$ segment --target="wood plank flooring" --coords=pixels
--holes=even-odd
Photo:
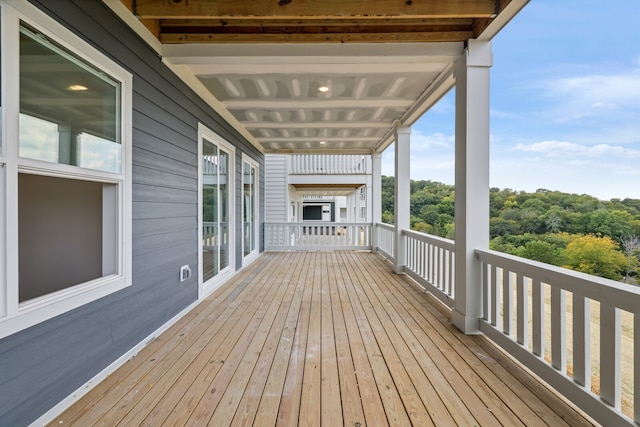
[[[406,276],[395,275],[382,256],[363,252],[267,252],[241,272],[56,419],[49,425],[164,426],[252,426],[294,425],[317,426],[431,426],[591,426],[588,420],[494,347],[483,337],[462,335],[450,324],[447,310],[413,284]]]

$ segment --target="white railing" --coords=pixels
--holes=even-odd
[[[479,330],[602,425],[640,425],[640,395],[634,391],[640,389],[640,287],[613,281],[489,250],[476,250],[476,256],[482,267],[482,317]],[[451,307],[455,305],[455,245],[453,241],[404,229],[401,234],[406,254],[405,272],[432,294]],[[372,227],[368,224],[281,223],[265,225],[266,249],[365,249],[370,247],[368,237]],[[375,227],[378,251],[395,263],[395,226],[378,222]],[[347,244],[335,245],[335,240],[347,235]]]
[[[372,225],[368,223],[338,223],[316,222],[285,222],[281,223],[264,223],[265,250],[339,250],[343,249],[356,250],[371,250],[371,233]]]
[[[405,272],[436,297],[450,307],[454,307],[454,293],[455,245],[454,241],[410,230],[403,230],[402,235],[406,249],[406,261]]]
[[[640,287],[629,285],[520,258],[489,250],[483,251],[477,250],[476,254],[483,267],[483,317],[481,331],[565,396],[603,425],[638,425],[622,413],[622,406],[627,414],[633,413],[636,423],[640,422],[640,399],[634,390],[640,390]]]
[[[359,155],[327,155],[305,154],[289,155],[289,174],[324,174],[333,175],[337,174],[354,175],[371,173],[367,156]]]
[[[394,243],[395,239],[395,226],[389,224],[383,223],[376,223],[375,227],[377,235],[377,249],[379,253],[380,253],[393,262],[395,261]]]

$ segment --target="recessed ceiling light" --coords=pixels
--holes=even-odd
[[[326,144],[326,141],[320,141],[319,144],[322,145]]]
[[[80,84],[73,84],[68,87],[68,90],[75,91],[84,91],[88,90],[88,87],[85,86]]]
[[[325,85],[321,85],[318,87],[318,91],[325,93],[323,92],[327,92],[329,91],[329,87]]]

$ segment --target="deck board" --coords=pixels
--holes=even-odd
[[[451,325],[448,310],[416,286],[407,276],[396,275],[381,256],[364,252],[268,252],[238,274],[52,422],[51,425],[163,425],[262,426],[285,425],[336,426],[377,425],[588,426],[589,420],[481,336],[464,336]]]

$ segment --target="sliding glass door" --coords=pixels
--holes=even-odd
[[[243,155],[243,200],[243,254],[244,262],[248,261],[248,258],[257,255],[258,251],[258,180],[258,165],[251,159]]]
[[[233,264],[233,204],[233,148],[208,129],[201,127],[200,131],[201,135],[199,143],[200,221],[201,246],[200,251],[201,294],[208,294],[215,288],[216,284],[221,283],[221,278],[232,272]]]

